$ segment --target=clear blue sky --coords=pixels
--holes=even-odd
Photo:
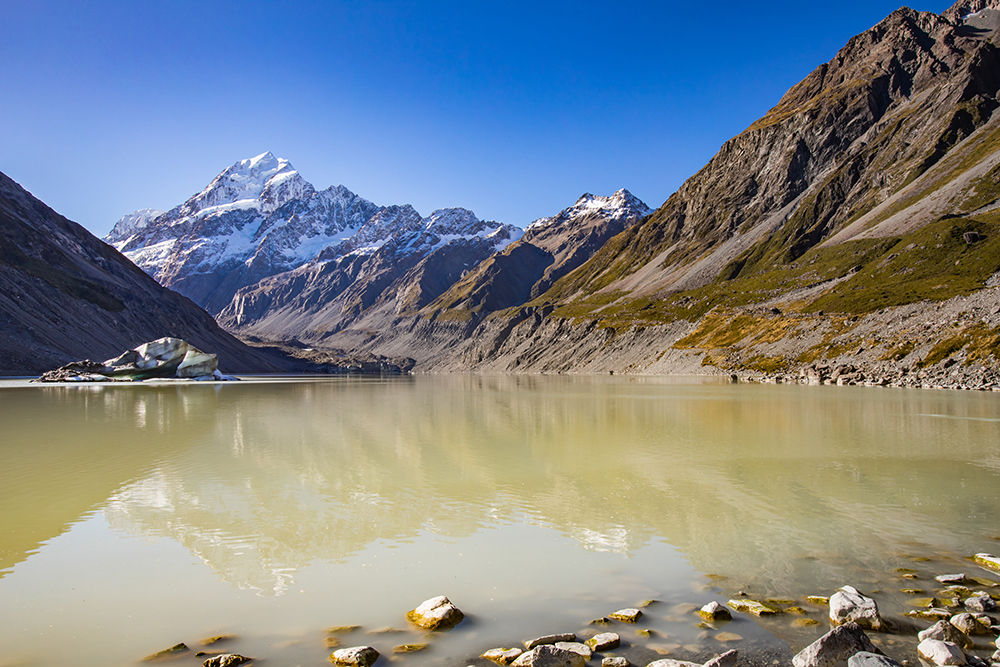
[[[834,56],[843,43],[896,9],[900,0],[847,0],[835,3],[434,2],[23,2],[0,0],[5,35],[0,42],[0,169],[67,216],[102,236],[121,214],[140,207],[170,208],[198,191],[229,163],[268,150],[287,158],[317,189],[340,183],[378,204],[411,203],[423,214],[444,206],[466,206],[482,217],[520,225],[566,207],[585,191],[603,194],[624,186],[655,208],[732,137],[769,109],[791,85]],[[914,2],[915,9],[942,12],[951,2]]]

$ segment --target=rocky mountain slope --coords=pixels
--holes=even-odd
[[[418,238],[405,244],[401,252],[399,242],[388,243],[369,255],[340,257],[333,260],[320,259],[291,272],[270,278],[239,292],[229,307],[220,314],[220,323],[241,333],[269,340],[297,339],[322,344],[333,338],[352,347],[355,343],[353,336],[393,330],[414,318],[441,317],[448,320],[478,321],[491,312],[526,303],[591,255],[609,238],[639,220],[650,208],[623,189],[606,198],[585,193],[574,205],[551,217],[538,219],[526,228],[524,235],[493,232],[484,237],[473,233],[490,231],[467,212],[452,211],[465,218],[464,224],[449,223],[449,227],[466,230],[461,240],[435,246],[428,254],[408,252],[410,244],[428,245]]]
[[[469,267],[520,235],[516,227],[481,221],[466,209],[441,209],[424,218],[411,206],[377,206],[340,185],[317,192],[288,162],[268,152],[236,163],[224,170],[203,190],[170,211],[158,215],[136,212],[120,219],[106,239],[162,284],[180,291],[213,313],[226,312],[225,318],[245,322],[260,319],[298,295],[309,281],[312,296],[302,298],[328,301],[352,287],[344,298],[347,309],[367,307],[385,286],[435,252],[463,258],[460,267],[441,261],[424,263],[424,273],[446,263],[444,275],[422,275],[421,293],[442,282],[442,290],[458,276],[446,272]],[[240,288],[251,289],[230,305]],[[292,272],[259,286],[262,280]]]
[[[502,270],[503,257],[470,272],[461,286],[418,316],[372,336],[344,330],[337,342],[384,352],[408,348],[425,369],[475,368],[492,370],[670,372],[693,370],[796,376],[820,365],[869,369],[857,377],[903,383],[904,373],[919,384],[967,372],[984,379],[1000,358],[1000,275],[1000,100],[1000,1],[959,2],[942,15],[902,8],[848,42],[838,54],[789,90],[774,108],[729,142],[654,213],[610,239],[589,259],[520,306],[515,296],[476,289]],[[506,254],[536,268],[546,260],[523,243]],[[480,321],[468,317],[490,294],[499,309]],[[528,281],[512,271],[511,291],[524,295]]]
[[[169,335],[185,339],[200,348],[219,354],[221,367],[230,372],[261,372],[289,369],[288,360],[248,346],[222,330],[206,312],[184,297],[156,283],[121,254],[79,226],[49,208],[5,175],[0,173],[0,375],[35,374],[81,358],[106,359],[143,342]]]

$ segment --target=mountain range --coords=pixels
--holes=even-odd
[[[1000,384],[994,368],[1000,356],[1000,106],[1000,0],[962,0],[940,15],[903,8],[852,39],[831,59],[790,89],[771,110],[730,141],[656,210],[651,209],[624,189],[607,196],[586,194],[564,210],[520,228],[481,220],[466,209],[440,209],[424,217],[408,205],[378,206],[339,186],[317,191],[286,160],[267,153],[235,162],[201,191],[168,212],[145,209],[120,218],[106,239],[151,276],[207,309],[225,328],[245,338],[416,358],[419,369],[554,372],[729,372],[811,377],[831,368],[860,382]]]

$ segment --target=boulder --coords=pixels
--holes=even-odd
[[[631,666],[627,658],[623,657],[606,657],[602,659],[602,667],[631,667]]]
[[[542,644],[522,654],[511,664],[515,667],[584,667],[586,661],[584,657],[577,653],[558,648],[549,644]]]
[[[616,648],[620,645],[620,635],[616,633],[609,632],[605,633],[600,633],[589,639],[585,642],[589,647],[595,651],[601,651],[610,650]]]
[[[666,659],[661,659],[648,663],[647,667],[703,667],[698,663],[687,661],[665,658]]]
[[[362,667],[369,667],[377,661],[380,655],[376,649],[370,646],[358,646],[335,650],[329,657],[329,661],[335,664]]]
[[[407,613],[407,619],[422,628],[433,630],[450,628],[464,620],[464,615],[446,596],[438,596],[425,601],[413,610]]]
[[[702,607],[698,612],[701,617],[707,620],[731,620],[732,616],[729,610],[716,601],[712,601]]]
[[[253,659],[242,655],[229,653],[216,656],[207,659],[202,663],[203,667],[233,667],[254,661]]]
[[[583,643],[577,642],[557,642],[552,645],[556,648],[576,653],[588,660],[592,657],[593,651],[591,647]]]
[[[983,591],[977,591],[963,601],[964,606],[971,611],[983,613],[993,611],[997,608],[995,601],[991,598],[989,594]]]
[[[640,609],[634,608],[624,608],[608,614],[609,618],[623,622],[630,623],[636,623],[643,613]]]
[[[768,606],[761,602],[749,599],[731,599],[726,603],[732,608],[737,611],[748,613],[758,616],[772,615],[779,614],[778,610]]]
[[[926,639],[921,641],[917,648],[918,653],[921,658],[935,665],[956,665],[960,666],[966,664],[965,655],[959,646],[953,643],[934,639]]]
[[[943,584],[963,584],[966,580],[966,575],[963,573],[957,573],[955,574],[944,574],[936,576],[935,580]]]
[[[877,631],[884,628],[884,623],[879,614],[877,604],[875,600],[864,595],[851,586],[844,586],[832,595],[829,602],[829,619],[835,626],[850,622],[855,622],[861,627]]]
[[[903,667],[900,663],[886,656],[868,652],[860,652],[853,655],[849,658],[847,663],[848,667]]]
[[[841,667],[851,655],[861,652],[867,652],[881,654],[880,650],[873,645],[859,624],[853,622],[848,622],[835,628],[818,639],[794,656],[793,661],[794,667]]]
[[[949,620],[950,624],[966,635],[972,636],[973,635],[984,634],[989,631],[970,613],[964,612],[953,616]]]
[[[935,639],[954,643],[964,648],[971,648],[973,643],[970,637],[949,622],[944,620],[940,620],[930,627],[918,633],[919,640],[930,639]]]
[[[738,652],[734,649],[726,652],[713,658],[704,664],[703,667],[737,667]]]
[[[508,665],[518,658],[524,652],[518,648],[494,648],[486,651],[480,657],[487,659],[501,665]]]
[[[561,633],[542,636],[524,642],[525,648],[530,650],[542,645],[551,645],[557,642],[573,642],[577,639],[575,633]]]

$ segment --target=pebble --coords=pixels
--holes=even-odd
[[[360,667],[369,667],[377,661],[380,655],[376,649],[370,646],[358,646],[335,650],[329,657],[330,662],[342,665],[350,665]]]

